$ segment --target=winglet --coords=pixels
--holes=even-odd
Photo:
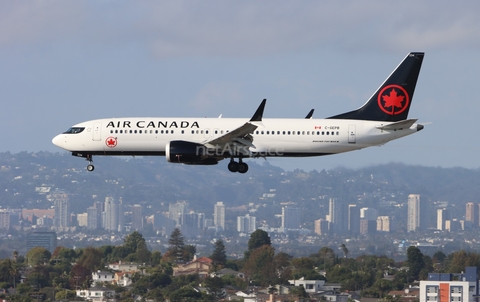
[[[306,119],[311,119],[313,115],[314,111],[314,109],[311,109],[310,111],[305,118]]]
[[[263,99],[263,100],[258,108],[250,120],[252,122],[256,121],[257,122],[263,121],[262,120],[262,118],[266,102],[266,99]]]

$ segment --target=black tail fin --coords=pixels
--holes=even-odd
[[[364,105],[359,109],[345,113],[330,117],[330,119],[347,119],[364,120],[387,121],[399,121],[407,119],[408,114],[424,55],[424,52],[413,52],[408,54],[404,60],[400,64]]]

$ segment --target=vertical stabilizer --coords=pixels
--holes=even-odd
[[[405,58],[365,104],[359,109],[345,113],[330,117],[330,119],[347,119],[364,120],[387,121],[395,122],[407,119],[415,88],[424,56],[424,52],[411,52]]]

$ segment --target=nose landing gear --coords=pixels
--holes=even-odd
[[[87,171],[92,172],[94,169],[93,160],[91,155],[89,154],[87,154],[86,159],[89,163],[87,166]]]

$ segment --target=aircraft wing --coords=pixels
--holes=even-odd
[[[210,148],[223,148],[228,145],[230,147],[239,146],[237,145],[251,147],[256,148],[253,144],[253,136],[251,135],[258,126],[261,123],[264,109],[266,103],[266,99],[264,99],[251,119],[243,125],[221,136],[205,142],[205,145]]]
[[[386,125],[382,125],[376,126],[377,129],[384,130],[397,130],[410,128],[417,120],[418,119],[406,119],[408,120],[404,120],[392,123]]]

